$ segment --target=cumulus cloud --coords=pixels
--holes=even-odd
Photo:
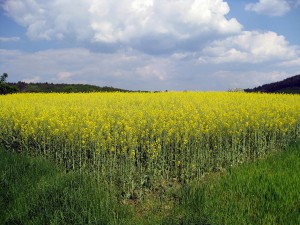
[[[198,72],[194,71],[192,76],[185,79],[189,79],[189,85],[187,89],[194,90],[210,90],[226,91],[231,89],[240,88],[244,89],[249,88],[253,88],[267,83],[276,82],[287,78],[298,73],[293,72],[280,68],[267,68],[255,68],[251,69],[244,67],[239,68],[232,66],[226,68],[222,67],[216,67],[215,70],[210,70],[209,73],[202,67],[198,68]],[[184,83],[184,78],[179,81]],[[199,71],[204,70],[204,73]],[[177,81],[179,80],[177,76]]]
[[[15,42],[20,40],[20,37],[0,37],[0,42]]]
[[[271,16],[281,16],[287,13],[291,9],[288,1],[286,0],[259,0],[259,2],[255,3],[251,3],[246,5],[245,9],[249,11],[253,11],[260,14],[265,14]]]
[[[13,50],[0,50],[1,63],[0,64],[0,70],[5,71],[9,74],[11,74],[10,78],[16,81],[21,80],[29,82],[37,81],[44,82],[52,82],[57,83],[61,82],[72,83],[83,83],[96,84],[102,86],[108,86],[121,87],[134,90],[136,89],[153,90],[166,87],[164,82],[168,82],[169,75],[173,73],[172,66],[169,59],[162,57],[152,56],[134,51],[123,51],[112,53],[106,53],[92,52],[87,49],[81,48],[73,48],[71,49],[47,50],[31,53],[22,52]],[[39,76],[33,77],[31,74],[36,74]]]
[[[229,37],[223,40],[213,41],[210,45],[203,49],[202,54],[199,58],[199,63],[228,63],[232,62],[253,63],[258,63],[276,61],[288,61],[298,59],[300,53],[297,46],[292,46],[286,41],[284,36],[279,35],[274,32],[269,31],[267,32],[249,31],[245,31],[241,33],[241,34]]]
[[[0,50],[0,71],[6,71],[9,75],[9,79],[13,81],[23,80],[28,82],[81,83],[95,84],[101,86],[110,86],[133,90],[227,90],[231,88],[241,88],[254,87],[268,82],[272,82],[299,73],[299,58],[282,60],[282,64],[277,62],[269,62],[264,64],[264,67],[257,66],[255,71],[249,71],[249,63],[241,63],[237,61],[233,63],[218,63],[213,65],[196,63],[198,55],[195,53],[178,52],[170,57],[149,55],[133,50],[124,50],[112,53],[107,53],[93,52],[84,48],[72,48],[68,49],[46,50],[37,52],[29,53],[13,50]]]
[[[39,51],[30,53],[21,51],[0,49],[0,71],[7,71],[15,81],[20,80],[45,82],[88,83],[103,86],[111,86],[134,90],[173,90],[227,90],[231,88],[240,87],[244,88],[256,86],[281,77],[298,73],[300,54],[298,47],[290,45],[283,36],[271,31],[243,31],[242,25],[234,18],[229,19],[228,14],[230,10],[225,0],[126,0],[118,1],[96,0],[52,0],[5,0],[2,5],[7,14],[27,29],[27,34],[31,39],[54,40],[64,40],[74,46],[86,46],[79,48],[53,49]],[[249,71],[252,65],[264,63],[264,67],[260,68],[255,71]],[[283,7],[274,4],[272,10]],[[261,0],[265,5],[270,2]]]
[[[30,83],[34,83],[39,82],[41,78],[38,76],[32,76],[34,77],[29,77],[22,79],[23,82]]]
[[[70,73],[72,72],[62,71],[64,72],[59,72],[57,75],[58,80],[63,81],[65,81],[72,77],[74,74]]]
[[[227,90],[237,88],[252,88],[268,83],[270,83],[282,80],[289,77],[291,75],[286,72],[281,70],[261,71],[258,70],[236,71],[221,70],[214,73],[213,74],[214,79],[219,81],[223,90]]]
[[[287,67],[289,68],[294,67],[298,69],[300,64],[300,58],[297,58],[292,60],[286,61],[284,61],[280,63],[280,66]],[[299,70],[298,74],[300,72]]]
[[[87,1],[83,0],[74,1],[70,0],[57,0],[53,1],[43,0],[38,1],[26,0],[6,0],[3,4],[4,9],[8,15],[21,25],[27,28],[27,35],[33,39],[57,40],[68,39],[73,39],[90,42],[123,45],[130,45],[131,47],[140,48],[149,42],[153,45],[164,46],[168,51],[179,44],[183,45],[190,40],[200,39],[209,35],[228,35],[240,32],[243,26],[234,18],[229,19],[227,16],[230,10],[228,4],[222,0],[175,0],[171,1],[167,0],[125,0],[121,1],[91,0]],[[170,45],[166,47],[166,43],[170,43]]]

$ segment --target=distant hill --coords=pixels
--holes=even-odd
[[[108,86],[101,87],[93,85],[83,84],[57,84],[45,82],[46,83],[29,83],[18,81],[20,82],[14,83],[6,83],[9,85],[18,87],[21,93],[22,92],[33,92],[37,93],[40,92],[44,93],[57,92],[66,93],[85,92],[129,92],[131,91],[112,87],[106,87]]]
[[[300,94],[300,75],[296,75],[296,76],[291,77],[278,82],[271,83],[267,84],[251,89],[246,89],[243,91],[248,92],[256,92],[275,93],[285,93]]]

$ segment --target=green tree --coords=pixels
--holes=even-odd
[[[7,73],[3,73],[0,77],[0,94],[7,94],[19,92],[19,89],[17,87],[13,86],[11,86],[5,83],[7,78],[8,78],[8,74]]]
[[[8,76],[8,74],[7,73],[3,73],[3,75],[1,75],[0,80],[1,83],[5,82]]]

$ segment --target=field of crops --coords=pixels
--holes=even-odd
[[[186,182],[201,177],[206,173],[214,171],[220,171],[243,162],[262,157],[271,152],[281,148],[296,138],[300,137],[300,95],[260,94],[209,92],[205,93],[189,92],[168,92],[166,93],[100,93],[78,94],[17,94],[0,96],[0,139],[8,146],[15,151],[23,152],[30,155],[41,155],[63,165],[68,171],[75,169],[94,172],[96,177],[118,185],[125,190],[132,191],[138,188],[149,188],[172,182]]]

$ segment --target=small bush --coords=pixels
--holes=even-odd
[[[1,95],[6,94],[16,93],[20,91],[19,90],[17,87],[13,86],[11,86],[3,82],[0,82],[0,93]]]

